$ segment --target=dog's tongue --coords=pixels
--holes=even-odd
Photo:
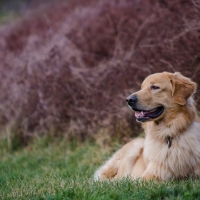
[[[144,116],[144,112],[142,110],[141,112],[137,111],[135,112],[135,116],[136,118],[143,117]]]
[[[148,111],[135,111],[135,116],[136,118],[140,118],[143,117],[148,116],[148,114],[152,113],[157,110],[155,109]]]

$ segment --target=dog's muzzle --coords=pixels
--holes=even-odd
[[[149,110],[142,109],[142,108],[138,106],[138,99],[136,95],[135,94],[131,94],[133,95],[128,96],[126,100],[127,103],[131,110],[135,111],[135,116],[137,121],[140,122],[144,122],[158,118],[163,112],[164,111],[164,107],[163,106],[159,106],[151,109]]]
[[[127,97],[126,100],[127,103],[130,108],[134,110],[134,109],[136,106],[136,104],[138,100],[136,95],[131,95]]]

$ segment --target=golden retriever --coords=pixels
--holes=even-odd
[[[145,132],[145,138],[135,139],[124,146],[119,150],[101,167],[95,172],[94,178],[95,180],[118,179],[126,177],[133,179],[141,178],[145,180],[149,180],[154,179],[164,181],[172,179],[180,179],[190,177],[200,177],[200,123],[194,103],[193,96],[196,90],[196,84],[189,79],[177,72],[173,74],[173,73],[164,72],[154,74],[147,77],[142,84],[141,90],[129,96],[126,100],[129,107],[135,111],[135,116],[138,122],[141,122]]]

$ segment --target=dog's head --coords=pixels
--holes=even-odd
[[[133,95],[128,96],[126,100],[128,105],[131,109],[135,111],[136,120],[140,122],[152,121],[156,121],[162,119],[168,113],[170,109],[176,109],[177,107],[181,107],[186,106],[188,100],[193,94],[196,90],[196,84],[189,79],[177,72],[173,74],[166,72],[161,73],[157,73],[149,76],[143,81],[141,88],[138,92],[131,94]]]

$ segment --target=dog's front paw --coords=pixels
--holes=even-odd
[[[154,180],[158,180],[158,178],[151,174],[147,173],[148,174],[144,174],[142,177],[143,180],[147,181]]]
[[[93,178],[94,181],[102,181],[108,179],[109,179],[103,172],[103,171],[101,168],[97,170],[94,175]]]
[[[93,180],[96,181],[101,181],[102,177],[101,178],[101,173],[100,173],[97,171],[96,171],[93,177]]]
[[[142,179],[146,181],[155,180],[159,180],[158,176],[155,175],[155,173],[152,173],[152,170],[146,170],[142,175]]]

